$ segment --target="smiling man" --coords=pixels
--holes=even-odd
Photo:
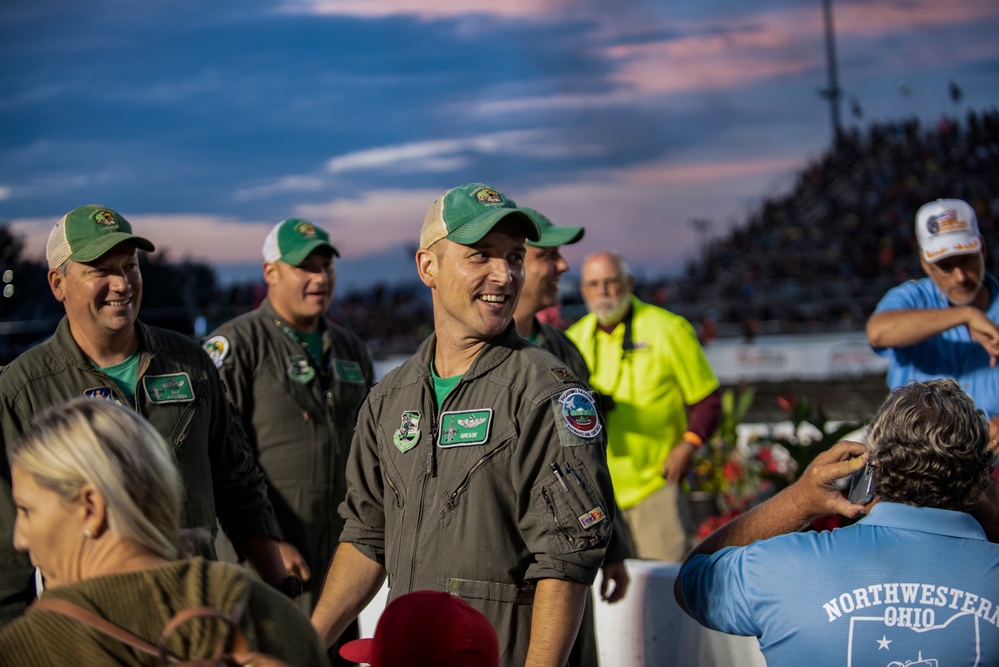
[[[985,247],[974,210],[964,200],[940,199],[923,205],[917,212],[915,227],[921,266],[927,277],[911,281],[890,290],[879,303],[867,324],[868,339],[877,354],[890,358],[887,384],[893,389],[914,380],[952,378],[958,381],[990,419],[990,448],[999,452],[999,371],[996,367],[999,349],[999,282],[985,271]]]
[[[258,462],[267,477],[269,491],[285,540],[280,544],[287,568],[307,583],[314,571],[320,581],[335,551],[343,524],[336,511],[346,492],[344,472],[358,411],[375,378],[369,352],[358,336],[326,319],[336,281],[335,258],[339,256],[326,231],[306,220],[293,217],[273,226],[263,244],[263,272],[268,294],[258,308],[223,325],[204,343],[241,415],[241,419]],[[316,598],[307,592],[299,600],[304,610],[310,613]]]
[[[25,557],[12,550],[11,539],[15,512],[11,502],[10,472],[4,446],[25,432],[33,416],[45,407],[79,396],[112,401],[129,406],[147,419],[173,447],[184,483],[184,528],[202,528],[214,533],[216,520],[268,583],[279,585],[288,578],[275,539],[280,535],[261,471],[255,463],[215,369],[195,341],[179,333],[145,325],[137,319],[143,295],[137,250],[154,251],[152,242],[134,234],[127,219],[105,206],[89,205],[72,210],[55,225],[47,241],[48,280],[53,296],[64,305],[66,314],[52,337],[14,360],[0,376],[0,612],[0,625],[22,611],[35,595],[33,569]],[[199,555],[215,557],[211,538],[195,544]]]
[[[478,183],[447,190],[427,211],[416,256],[417,273],[432,293],[435,330],[414,356],[375,385],[361,411],[348,464],[348,491],[341,512],[347,522],[312,623],[329,645],[364,607],[389,574],[391,599],[413,590],[441,590],[457,595],[485,614],[498,632],[501,666],[563,667],[578,628],[586,593],[602,563],[613,520],[612,490],[606,465],[603,426],[588,389],[561,361],[519,337],[512,318],[524,281],[525,239],[539,240],[538,226],[499,191]]]

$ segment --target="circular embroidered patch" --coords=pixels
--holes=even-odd
[[[224,360],[230,349],[230,343],[224,336],[216,335],[206,340],[203,345],[203,349],[207,352],[217,368],[221,368]]]
[[[583,389],[575,388],[564,391],[559,398],[562,408],[562,414],[568,430],[575,435],[586,438],[592,438],[598,435],[603,428],[591,393]]]

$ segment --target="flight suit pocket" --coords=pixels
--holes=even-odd
[[[574,458],[561,462],[552,463],[552,471],[532,488],[532,499],[545,523],[546,533],[555,553],[568,553],[592,549],[606,544],[612,530],[612,522],[582,461]]]

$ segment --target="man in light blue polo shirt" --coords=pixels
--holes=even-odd
[[[907,384],[893,391],[874,417],[866,445],[843,441],[819,456],[796,483],[767,502],[719,529],[689,555],[674,584],[677,601],[698,623],[723,632],[757,637],[769,665],[901,666],[906,665],[999,665],[999,544],[989,543],[984,525],[995,540],[997,484],[988,474],[994,457],[987,447],[988,424],[973,402],[952,379]],[[866,506],[850,502],[836,487],[835,482],[869,464],[874,472],[874,502]],[[832,513],[854,517],[868,513],[854,525],[829,532],[796,532],[814,518]]]
[[[867,325],[868,338],[875,352],[891,360],[887,378],[890,389],[910,381],[949,377],[956,379],[990,418],[990,447],[999,452],[999,371],[996,367],[999,349],[999,281],[985,272],[985,249],[974,210],[964,200],[940,199],[924,205],[917,212],[915,229],[920,252],[920,264],[928,277],[907,282],[889,291],[877,306]]]

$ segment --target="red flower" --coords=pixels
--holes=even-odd
[[[794,395],[789,396],[778,396],[776,399],[778,406],[789,413],[794,411],[798,401],[798,397]]]
[[[704,520],[698,528],[697,535],[698,540],[706,539],[710,534],[742,513],[739,509],[732,509],[720,515],[714,515]]]

